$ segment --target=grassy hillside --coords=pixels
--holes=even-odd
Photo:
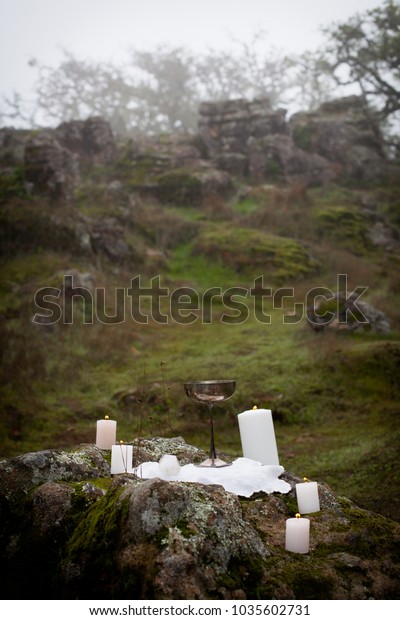
[[[2,403],[0,417],[0,456],[7,457],[44,448],[71,448],[82,442],[94,442],[96,420],[107,413],[118,421],[118,437],[127,441],[139,435],[183,436],[187,441],[208,449],[207,411],[185,398],[183,381],[233,377],[238,383],[234,398],[216,408],[216,448],[235,456],[242,454],[236,414],[255,405],[272,409],[281,463],[287,470],[331,484],[337,493],[400,521],[399,427],[400,303],[399,251],[395,240],[399,229],[400,193],[396,187],[329,187],[308,189],[265,186],[244,189],[238,185],[231,200],[210,199],[198,204],[165,204],[147,196],[129,203],[129,180],[122,178],[123,188],[116,197],[105,190],[113,171],[103,170],[80,186],[71,205],[53,206],[45,198],[24,196],[17,179],[1,195],[2,244],[1,299]],[[313,329],[294,303],[306,305],[308,291],[318,286],[337,290],[338,274],[347,274],[349,292],[358,286],[369,287],[363,298],[387,314],[393,330],[388,334]],[[44,287],[62,290],[63,276],[74,271],[88,273],[105,294],[105,315],[114,316],[116,289],[122,290],[125,314],[107,324],[100,302],[75,299],[72,324],[65,324],[64,305],[59,322],[46,326],[34,324],[35,293]],[[77,242],[79,223],[99,224],[112,218],[130,253],[119,261],[103,252],[86,253]],[[154,289],[141,303],[142,323],[131,316],[130,281],[140,274],[142,287]],[[263,276],[264,287],[293,289],[293,295],[266,297],[262,307],[250,293],[256,278]],[[382,221],[393,236],[393,245],[379,243],[370,231]],[[159,285],[168,291],[158,300],[155,284],[159,275]],[[156,321],[150,317],[151,303],[160,313]],[[209,291],[212,286],[228,293],[226,297]]]

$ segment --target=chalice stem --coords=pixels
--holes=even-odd
[[[215,442],[214,437],[214,424],[212,412],[212,404],[209,405],[210,417],[210,458],[212,462],[213,466],[216,458]]]

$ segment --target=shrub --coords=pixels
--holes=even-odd
[[[161,174],[155,178],[158,188],[157,194],[161,201],[169,204],[195,206],[201,204],[203,196],[201,181],[194,175],[184,170],[174,170]]]

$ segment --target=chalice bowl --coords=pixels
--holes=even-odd
[[[184,383],[184,388],[187,396],[192,400],[196,402],[208,405],[210,420],[210,457],[200,464],[199,467],[223,467],[233,464],[230,462],[225,462],[216,456],[214,433],[213,405],[218,402],[225,401],[232,397],[235,391],[236,386],[236,382],[232,380],[211,380],[207,381],[189,382]]]

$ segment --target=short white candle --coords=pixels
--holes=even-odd
[[[166,454],[161,457],[159,464],[160,473],[165,476],[177,476],[179,473],[181,468],[178,460],[175,455]]]
[[[111,474],[125,473],[131,471],[132,467],[133,453],[133,446],[125,444],[121,441],[120,443],[112,446],[111,451]]]
[[[290,518],[286,520],[286,532],[285,549],[292,552],[305,554],[309,552],[309,543],[310,521],[306,518],[301,518],[298,513],[295,518]]]
[[[248,410],[238,415],[239,428],[243,454],[244,457],[260,462],[264,465],[279,465],[279,459],[271,410],[263,409],[257,409],[255,406],[252,410]]]
[[[106,415],[104,420],[98,420],[96,427],[96,446],[101,449],[106,449],[111,450],[112,445],[116,443],[116,433],[117,423],[115,420],[111,420]]]
[[[296,483],[296,493],[299,513],[306,514],[320,511],[320,504],[319,499],[318,486],[317,482],[306,481],[305,483]]]

